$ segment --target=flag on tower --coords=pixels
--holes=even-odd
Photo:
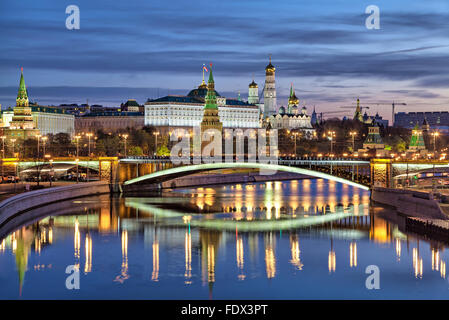
[[[203,71],[204,69],[207,73],[208,71],[208,70],[205,64],[203,64]]]

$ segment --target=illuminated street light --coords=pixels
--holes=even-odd
[[[434,146],[434,159],[436,159],[436,139],[439,135],[439,132],[435,131],[436,132],[432,132],[431,135],[433,136],[434,144],[433,142]]]
[[[126,158],[127,155],[127,139],[129,135],[127,134],[123,134],[122,136],[124,139],[124,154]]]
[[[153,134],[155,137],[155,150],[154,155],[158,154],[157,153],[157,138],[159,134],[159,132],[153,132]]]
[[[357,135],[357,132],[356,131],[352,131],[353,132],[350,132],[351,137],[352,135],[352,150],[354,154],[355,151],[355,135]]]

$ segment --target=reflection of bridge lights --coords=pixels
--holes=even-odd
[[[152,247],[153,251],[153,268],[151,281],[158,281],[159,271],[159,244],[157,240],[154,240]]]
[[[90,235],[88,234],[86,234],[85,243],[85,266],[84,271],[86,274],[92,271],[92,240]]]
[[[238,236],[236,242],[236,257],[237,267],[240,271],[241,272],[238,276],[239,280],[243,280],[245,277],[242,272],[243,272],[244,264],[244,253],[243,240],[241,236]]]
[[[397,261],[400,261],[401,253],[401,243],[400,239],[396,238],[396,251]]]
[[[328,260],[328,268],[330,273],[333,272],[335,272],[336,268],[336,255],[334,251],[332,250],[329,251]]]
[[[423,264],[422,260],[419,255],[418,250],[417,248],[413,248],[413,267],[416,279],[417,278],[422,278],[423,268]]]
[[[446,265],[444,261],[441,261],[440,264],[440,274],[442,278],[445,278],[446,274]]]
[[[439,254],[439,250],[436,250],[432,248],[431,253],[431,261],[432,271],[434,270],[439,271],[440,258]]]
[[[297,236],[292,236],[290,237],[291,255],[291,261],[290,259],[291,264],[297,268],[298,270],[302,270],[303,265],[300,259],[300,253],[299,242],[297,238]]]
[[[79,259],[80,257],[80,239],[79,224],[78,220],[76,217],[75,223],[74,242],[74,255],[76,259]]]
[[[357,246],[356,242],[351,242],[350,245],[350,267],[357,267]]]
[[[53,242],[53,230],[50,226],[48,234],[48,240],[49,244],[52,244]]]
[[[209,283],[214,282],[215,282],[215,249],[213,244],[208,244],[207,251],[207,258],[208,280]]]
[[[0,244],[0,252],[4,252],[6,248],[6,239],[3,239]]]
[[[35,247],[35,252],[37,252],[40,256],[41,250],[41,242],[39,236],[36,236],[35,239],[34,243]]]

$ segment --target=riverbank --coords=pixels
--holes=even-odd
[[[443,208],[446,205],[440,204],[437,200],[433,198],[433,194],[430,192],[417,191],[408,189],[397,189],[374,187],[371,193],[371,200],[378,203],[392,207],[399,213],[408,216],[422,218],[432,219],[449,220],[449,216]]]
[[[0,203],[0,228],[10,220],[16,217],[25,211],[38,207],[61,201],[87,196],[110,193],[110,187],[108,182],[100,181],[95,182],[72,184],[68,185],[42,189],[21,193],[8,198]]]

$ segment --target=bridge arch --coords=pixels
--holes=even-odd
[[[123,183],[123,187],[127,188],[130,187],[145,184],[156,184],[176,178],[204,171],[223,169],[237,169],[242,168],[266,170],[280,171],[300,174],[333,181],[345,184],[365,190],[369,190],[368,186],[352,181],[325,173],[307,169],[282,165],[269,164],[246,162],[222,162],[216,163],[180,166],[159,171],[129,180]]]

